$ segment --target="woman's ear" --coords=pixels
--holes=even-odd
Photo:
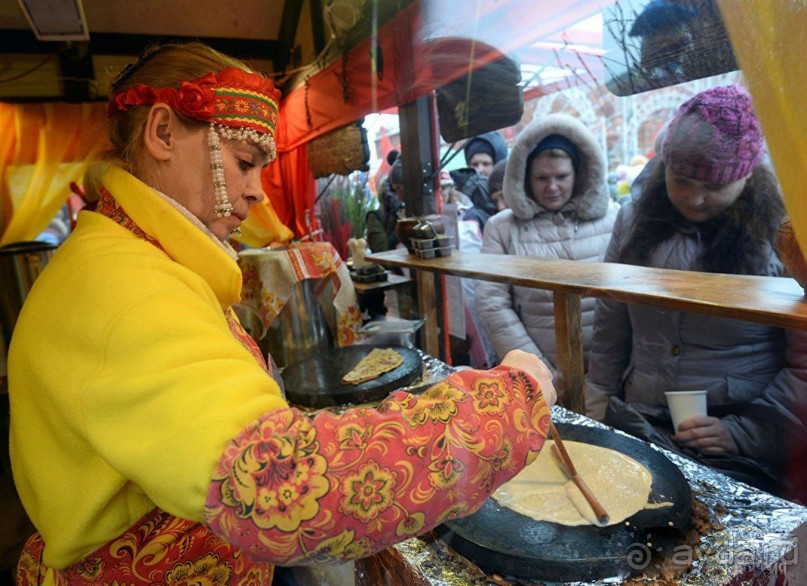
[[[144,131],[144,146],[148,153],[158,161],[164,161],[170,158],[176,146],[174,132],[177,122],[176,116],[172,109],[165,104],[157,103],[152,106],[147,116]]]

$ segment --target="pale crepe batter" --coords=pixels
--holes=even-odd
[[[570,526],[585,525],[598,525],[596,517],[580,491],[566,475],[557,459],[551,453],[552,440],[548,439],[536,460],[525,468],[515,477],[503,485],[493,494],[493,498],[503,506],[539,521],[546,521]],[[646,507],[652,486],[652,475],[642,464],[620,452],[613,450],[580,442],[563,441],[578,473],[610,516],[609,525],[620,523]]]

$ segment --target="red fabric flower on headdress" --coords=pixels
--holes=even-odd
[[[215,91],[211,87],[215,82],[215,76],[211,74],[193,82],[187,82],[183,81],[177,94],[176,105],[170,104],[174,109],[181,112],[187,116],[204,121],[209,121],[212,116],[214,111]]]

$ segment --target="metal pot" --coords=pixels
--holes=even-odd
[[[285,367],[292,363],[307,358],[315,353],[334,347],[334,337],[326,315],[335,314],[332,305],[323,303],[320,299],[332,299],[329,291],[330,281],[325,278],[317,280],[310,279],[301,281],[295,284],[292,294],[278,316],[270,325],[259,345],[262,350],[271,354],[278,367]]]
[[[49,243],[32,241],[14,243],[0,247],[0,284],[0,316],[3,338],[8,345],[22,305],[34,282],[52,256],[57,246]]]
[[[396,228],[396,233],[400,242],[406,247],[409,252],[414,254],[414,250],[411,239],[416,238],[424,239],[433,238],[438,234],[445,234],[445,227],[441,217],[436,215],[431,215],[424,217],[410,217],[397,219]]]

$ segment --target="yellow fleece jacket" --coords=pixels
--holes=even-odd
[[[237,264],[223,249],[156,192],[118,167],[109,167],[102,182],[139,227],[162,245],[162,250],[110,219],[92,212],[81,212],[76,230],[59,249],[37,281],[25,303],[11,341],[8,366],[11,409],[11,456],[15,482],[26,509],[45,541],[44,564],[62,569],[127,530],[156,506],[176,516],[201,522],[211,476],[227,442],[261,414],[286,405],[276,384],[230,332],[223,310],[239,299],[242,278]]]

